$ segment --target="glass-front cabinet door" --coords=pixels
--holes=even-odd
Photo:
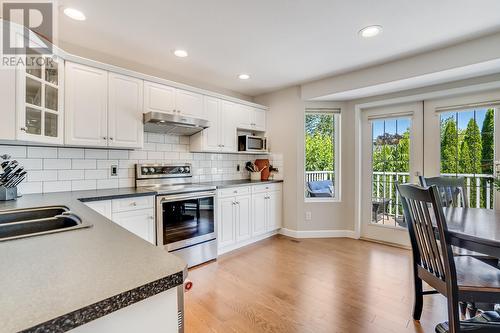
[[[63,144],[63,84],[64,64],[63,60],[52,55],[31,54],[24,57],[24,61],[19,65],[17,73],[17,91],[16,95],[17,105],[17,139],[44,143]]]

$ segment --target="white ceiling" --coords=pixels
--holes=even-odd
[[[144,0],[140,1],[108,0],[93,1],[83,0],[60,0],[60,5],[74,7],[83,11],[88,19],[83,22],[71,20],[61,14],[59,37],[61,41],[137,63],[141,63],[195,82],[201,82],[253,96],[284,87],[396,59],[500,30],[500,1],[496,0],[411,0],[386,0],[382,1],[364,0],[211,0]],[[377,23],[384,27],[383,34],[371,39],[361,39],[357,34],[360,28]],[[177,58],[171,52],[177,48],[185,48],[190,56],[184,59]],[[244,72],[253,76],[247,81],[238,80],[237,75]]]

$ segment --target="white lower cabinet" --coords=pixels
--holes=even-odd
[[[219,220],[218,229],[218,247],[225,247],[231,245],[235,243],[235,197],[221,198],[218,203],[218,216]]]
[[[276,183],[271,186],[265,186],[259,185],[244,187],[218,190],[218,212],[217,216],[218,222],[218,247],[219,253],[227,252],[259,240],[272,235],[281,227],[282,221],[282,197],[281,184]]]
[[[142,196],[140,197],[135,197],[120,199],[97,201],[89,202],[85,203],[88,207],[96,211],[110,220],[138,236],[151,243],[156,244],[155,220],[154,207],[154,196],[148,196],[146,197]]]
[[[155,245],[155,232],[154,213],[154,209],[144,209],[142,210],[130,211],[118,213],[113,213],[112,221],[138,236],[151,243]]]

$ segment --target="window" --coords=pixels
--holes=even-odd
[[[440,113],[441,140],[440,145],[440,173],[444,176],[457,176],[465,178],[467,196],[470,207],[485,208],[493,208],[494,190],[492,183],[495,155],[494,139],[495,121],[495,108],[479,108]]]
[[[334,109],[306,109],[305,116],[305,198],[309,201],[318,201],[339,200],[338,164],[339,160],[339,130],[340,110]]]

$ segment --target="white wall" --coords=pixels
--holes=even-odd
[[[285,182],[283,186],[284,200],[284,226],[288,229],[300,231],[354,230],[352,222],[354,218],[353,201],[354,193],[351,185],[354,181],[354,175],[353,134],[354,128],[353,113],[346,112],[345,103],[337,103],[305,102],[301,100],[300,87],[292,87],[272,93],[256,97],[255,101],[270,107],[267,120],[271,145],[273,150],[282,152],[286,169],[284,174]],[[325,106],[341,108],[341,169],[340,180],[342,187],[341,202],[305,203],[304,196],[304,118],[306,106],[310,107],[315,106],[320,107]],[[305,211],[310,211],[312,219],[305,221]]]
[[[296,135],[301,133],[299,120],[301,113],[304,109],[304,104],[300,98],[300,91],[299,87],[293,87],[278,91],[273,93],[260,96],[255,99],[255,102],[269,106],[270,110],[267,114],[267,127],[271,150],[281,152],[283,156],[283,163],[287,166],[283,174],[285,181],[283,185],[283,197],[284,227],[293,230],[298,230],[298,226],[304,216],[301,198],[303,194],[303,190],[298,181],[301,174],[297,167],[297,163],[298,155],[301,153],[299,148],[300,136]]]
[[[144,148],[140,150],[93,149],[83,148],[70,148],[0,145],[0,155],[9,154],[28,170],[28,178],[18,187],[22,194],[83,190],[89,190],[109,188],[135,187],[135,176],[134,169],[136,163],[192,163],[193,182],[245,179],[249,178],[249,174],[244,168],[245,163],[260,158],[269,158],[272,165],[278,167],[282,171],[284,167],[281,154],[263,155],[195,153],[189,153],[189,136],[175,136],[153,133],[145,133],[145,141]],[[110,176],[110,165],[118,165],[118,176]],[[240,172],[235,168],[240,164]],[[276,176],[281,178],[281,173]]]

